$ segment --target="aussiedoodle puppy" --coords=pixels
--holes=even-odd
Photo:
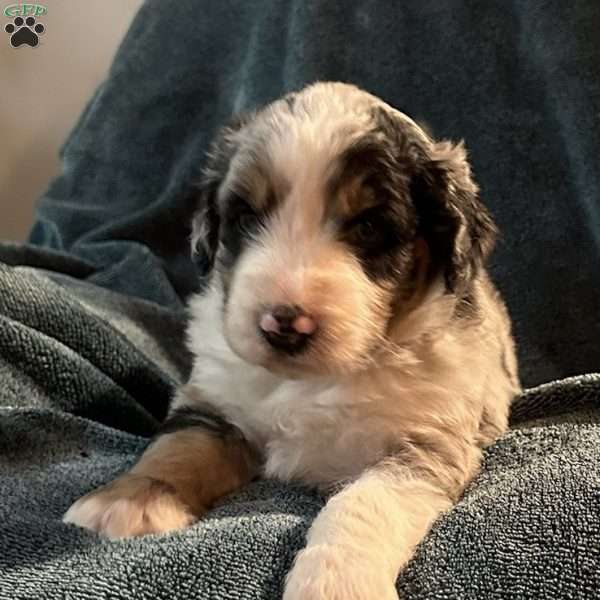
[[[483,449],[505,431],[510,401],[520,389],[509,316],[483,265],[494,245],[495,225],[480,199],[462,144],[435,140],[407,116],[356,86],[338,83],[318,83],[283,98],[223,129],[212,147],[199,196],[199,209],[193,224],[193,250],[206,276],[205,291],[190,300],[189,346],[195,357],[191,378],[177,393],[162,429],[130,472],[73,503],[64,520],[115,538],[170,531],[190,525],[221,498],[260,475],[307,484],[327,492],[329,499],[309,530],[306,547],[297,556],[282,593],[286,600],[396,599],[396,576],[437,517],[452,506],[479,468]]]

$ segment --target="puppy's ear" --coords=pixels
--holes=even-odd
[[[216,192],[204,186],[201,193],[201,206],[195,215],[192,224],[192,257],[197,268],[200,276],[207,276],[213,268],[218,245],[219,229],[219,216],[216,207],[215,197]]]
[[[224,127],[220,130],[211,145],[201,180],[198,207],[192,222],[192,256],[201,276],[207,275],[213,268],[218,247],[219,239],[220,218],[217,203],[217,196],[220,186],[227,174],[230,162],[237,148],[236,135],[248,122],[253,117],[249,114],[236,116]]]
[[[425,240],[428,246],[434,272],[443,274],[447,290],[460,295],[465,291],[491,251],[495,242],[496,228],[490,215],[480,199],[478,187],[473,179],[463,143],[454,144],[446,141],[431,144],[411,182],[411,194],[417,210],[419,235]]]

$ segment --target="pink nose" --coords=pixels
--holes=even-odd
[[[265,332],[279,334],[287,328],[293,329],[296,333],[310,335],[316,330],[316,324],[312,318],[304,315],[300,315],[291,320],[283,324],[281,319],[274,316],[271,312],[268,312],[263,314],[260,320],[260,328]]]
[[[259,327],[268,343],[276,349],[289,353],[296,353],[305,346],[309,337],[313,335],[317,327],[315,320],[295,306],[279,305],[266,310],[259,318]]]

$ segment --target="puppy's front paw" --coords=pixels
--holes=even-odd
[[[112,539],[126,537],[138,536],[154,533],[161,533],[183,528],[191,524],[196,519],[182,501],[178,498],[174,489],[167,484],[148,477],[127,474],[79,499],[72,505],[63,517],[63,522],[70,523],[86,528]]]
[[[399,600],[395,585],[383,568],[377,568],[371,560],[362,562],[359,556],[353,555],[351,551],[334,546],[321,545],[308,548],[300,552],[286,580],[283,600]]]

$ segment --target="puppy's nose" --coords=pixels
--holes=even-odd
[[[295,354],[303,349],[316,329],[316,323],[314,319],[305,313],[298,307],[286,305],[279,305],[266,310],[259,319],[259,329],[269,344],[276,349],[289,354]]]

